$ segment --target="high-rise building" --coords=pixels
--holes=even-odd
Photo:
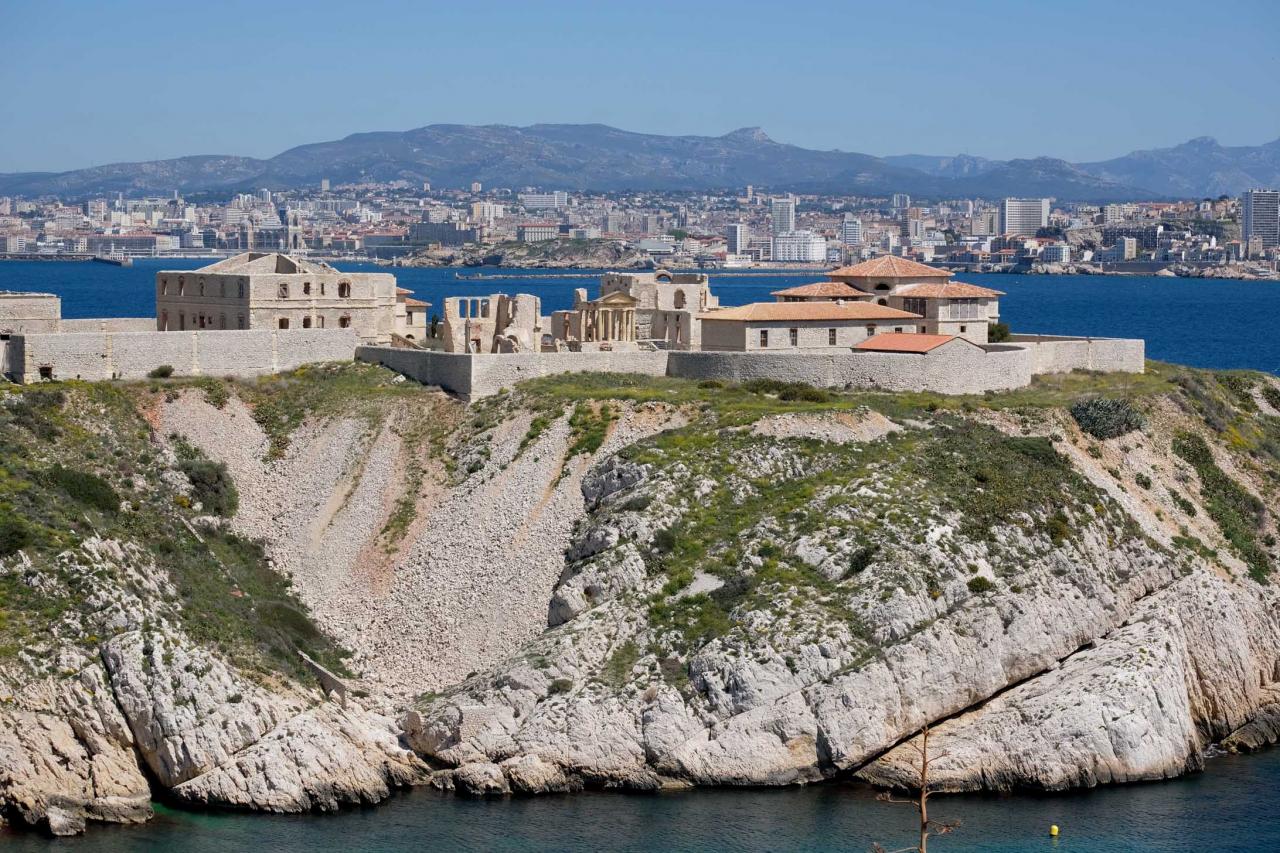
[[[1264,189],[1252,189],[1244,192],[1241,199],[1242,219],[1242,240],[1247,246],[1252,238],[1257,237],[1263,249],[1280,247],[1280,190]]]
[[[470,188],[471,193],[480,193],[482,190],[482,182],[476,181],[471,183]]]
[[[1047,227],[1050,202],[1048,198],[1032,199],[1006,198],[1000,204],[1000,233],[1007,235],[1034,235],[1038,229]]]
[[[330,180],[327,178],[322,178],[320,184],[320,188],[321,192],[330,192]]]
[[[747,254],[750,240],[750,232],[747,225],[738,223],[728,225],[726,230],[727,252],[736,255]]]
[[[771,201],[772,227],[775,236],[792,232],[796,230],[796,203],[794,199],[789,198],[776,198]]]
[[[911,206],[911,198],[909,194],[903,193],[893,193],[891,202],[892,210],[899,211],[905,210]]]
[[[840,235],[842,243],[849,246],[854,246],[862,244],[863,240],[863,228],[860,220],[850,213],[845,213],[841,228]]]

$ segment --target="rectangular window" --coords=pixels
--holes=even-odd
[[[922,298],[904,298],[903,303],[903,310],[922,316],[926,316],[926,300]]]
[[[759,335],[759,344],[760,348],[768,348],[768,330],[760,330]]]
[[[791,328],[789,331],[789,342],[791,347],[798,347],[798,328]]]
[[[834,328],[830,328],[828,331],[828,346],[835,346],[837,343],[837,330]]]

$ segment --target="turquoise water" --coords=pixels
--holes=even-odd
[[[875,841],[891,850],[912,843],[912,808],[881,803],[863,786],[829,784],[785,790],[715,790],[653,795],[594,793],[545,797],[480,800],[452,797],[424,789],[402,794],[379,807],[322,816],[280,816],[192,813],[164,809],[150,825],[95,828],[83,838],[55,841],[31,835],[0,835],[0,848],[23,853],[55,849],[75,853],[263,850],[308,853],[396,853],[429,849],[451,851],[744,851],[867,851]],[[1217,758],[1204,772],[1179,780],[1049,796],[939,796],[931,800],[931,813],[940,819],[961,819],[957,832],[931,841],[933,853],[1009,853],[1025,851],[1052,853],[1205,853],[1259,853],[1280,848],[1280,750],[1254,756]],[[1046,834],[1052,823],[1063,831],[1055,841]]]
[[[525,799],[471,800],[420,790],[399,795],[378,808],[351,810],[335,816],[270,816],[164,810],[145,827],[98,827],[83,838],[53,842],[35,835],[0,834],[4,851],[227,851],[251,848],[308,853],[436,849],[478,851],[863,851],[876,841],[891,849],[912,843],[912,810],[881,803],[863,786],[831,784],[801,789],[704,791],[660,795],[584,794]],[[1058,851],[1062,853],[1130,853],[1136,851],[1247,853],[1280,850],[1280,750],[1256,756],[1213,758],[1204,772],[1180,780],[1051,796],[960,796],[935,798],[931,811],[937,817],[963,820],[957,833],[932,841],[931,850],[947,853]],[[1251,368],[1280,373],[1280,283],[1073,276],[1054,277],[965,275],[960,278],[1004,290],[1002,312],[1017,331],[1146,337],[1149,357],[1213,368]],[[86,263],[0,262],[0,289],[52,291],[62,296],[65,317],[154,315],[154,271],[199,266],[199,262],[141,260],[129,269]],[[596,287],[591,279],[570,278],[469,282],[456,280],[452,270],[395,269],[401,283],[438,307],[443,296],[520,291],[541,296],[545,312],[569,306],[574,287]],[[807,273],[761,277],[712,276],[713,287],[726,305],[771,298],[768,291],[821,277]],[[1046,828],[1056,822],[1064,834],[1050,840]]]
[[[1005,291],[1000,309],[1015,331],[1145,338],[1149,358],[1214,368],[1253,368],[1280,374],[1280,337],[1275,332],[1280,310],[1280,283],[1141,277],[985,275],[962,275],[958,278]],[[64,316],[72,318],[107,316],[154,316],[154,273],[161,268],[193,268],[201,261],[144,259],[127,269],[97,263],[0,261],[0,289],[50,291],[63,296]],[[462,281],[452,269],[394,268],[399,282],[438,308],[446,295],[481,295],[494,292],[527,292],[541,297],[544,313],[571,306],[574,287],[586,287],[594,294],[597,282],[589,278],[557,278],[553,271],[530,271],[548,279]],[[725,306],[770,299],[769,291],[822,278],[818,272],[744,277],[712,273],[712,286]],[[346,270],[387,270],[369,265],[338,264]]]

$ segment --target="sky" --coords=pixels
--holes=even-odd
[[[64,170],[108,163],[204,154],[271,156],[293,146],[373,130],[403,130],[434,123],[511,124],[599,122],[644,133],[714,135],[757,125],[779,142],[880,155],[969,153],[994,158],[1052,156],[1080,162],[1211,136],[1228,145],[1257,145],[1280,137],[1280,5],[1276,0],[1007,2],[1003,0],[835,2],[719,2],[715,0],[596,2],[453,0],[446,2],[235,0],[204,2],[0,0],[0,172]]]

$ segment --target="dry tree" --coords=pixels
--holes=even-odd
[[[929,728],[927,724],[922,727],[918,738],[914,738],[906,744],[919,756],[919,770],[917,784],[918,797],[914,799],[899,799],[890,792],[881,793],[876,799],[884,802],[916,806],[919,817],[919,840],[917,845],[900,848],[890,851],[878,844],[873,844],[872,853],[928,853],[928,840],[931,836],[948,834],[960,826],[960,820],[942,821],[930,820],[928,813],[928,801],[930,794],[929,769],[931,762],[946,757],[946,751],[931,757],[929,753]]]

